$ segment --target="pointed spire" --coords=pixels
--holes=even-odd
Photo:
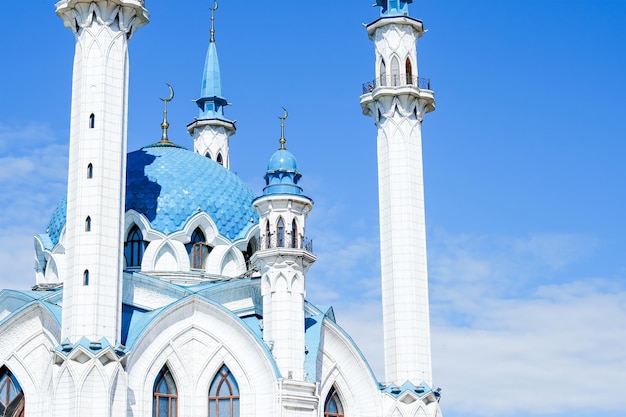
[[[159,99],[164,102],[163,120],[161,125],[162,131],[162,139],[157,143],[162,144],[172,144],[168,137],[168,132],[169,124],[167,120],[167,103],[173,100],[174,96],[174,91],[172,87],[168,82],[167,84],[170,90],[170,95],[167,99],[161,98]]]
[[[288,114],[287,110],[283,107],[281,108],[285,111],[283,116],[278,116],[281,121],[281,136],[279,142],[280,146],[279,150],[286,150],[285,143],[286,145],[286,139],[284,133],[285,124],[284,123],[287,118],[288,118]]]
[[[218,9],[218,4],[217,0],[215,0],[215,6],[214,8],[210,8],[211,12],[211,22],[210,39],[210,43],[214,43],[215,41],[215,36],[214,38],[215,33],[214,22],[215,18],[214,17],[215,11],[219,10]]]
[[[218,57],[215,40],[215,13],[218,9],[218,2],[215,0],[215,6],[211,9],[211,22],[210,39],[205,64],[200,98],[196,100],[199,110],[199,119],[203,120],[210,119],[221,119],[225,121],[223,108],[229,104],[222,95],[221,82],[221,77]]]

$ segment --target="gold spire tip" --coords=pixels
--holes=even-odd
[[[217,0],[214,0],[215,5],[213,8],[209,8],[210,11],[211,9],[211,23],[210,38],[210,42],[213,43],[215,42],[215,29],[214,25],[215,17],[215,13],[218,9],[218,4]]]
[[[279,141],[280,145],[280,150],[285,150],[286,139],[284,133],[285,124],[284,123],[285,121],[288,117],[288,111],[283,107],[281,108],[284,110],[284,114],[281,118],[281,116],[277,117],[281,120],[281,136]]]
[[[163,120],[161,124],[162,132],[162,139],[157,143],[164,144],[169,144],[171,143],[168,138],[168,132],[169,124],[167,120],[167,103],[173,100],[174,96],[174,90],[172,86],[168,83],[165,84],[169,87],[170,95],[167,99],[161,98],[159,99],[164,102]]]

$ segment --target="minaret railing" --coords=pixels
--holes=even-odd
[[[429,78],[415,77],[409,74],[404,74],[400,73],[400,74],[387,75],[362,84],[363,94],[371,93],[375,89],[381,87],[397,87],[410,85],[415,86],[421,89],[431,90],[431,82]]]
[[[309,252],[313,253],[313,240],[301,235],[294,237],[288,232],[281,235],[276,233],[272,233],[261,237],[261,246],[264,249],[281,248],[304,249]]]

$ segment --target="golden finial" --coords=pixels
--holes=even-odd
[[[214,38],[215,33],[214,24],[214,17],[215,11],[219,10],[218,9],[218,4],[217,0],[214,0],[215,4],[214,8],[209,8],[210,11],[211,9],[211,23],[210,38],[210,42],[213,43],[215,42],[215,36]]]
[[[284,131],[285,126],[284,123],[287,118],[288,118],[288,114],[287,110],[283,107],[281,108],[284,110],[284,114],[281,118],[279,115],[279,119],[281,120],[281,137],[279,141],[280,145],[280,150],[284,150],[287,148],[285,147],[286,141]]]
[[[173,100],[174,96],[174,91],[172,87],[169,83],[166,83],[170,90],[170,95],[167,99],[161,98],[159,99],[164,102],[163,120],[161,125],[162,129],[162,139],[157,143],[162,144],[169,144],[171,143],[168,138],[168,132],[169,124],[167,120],[167,103]]]

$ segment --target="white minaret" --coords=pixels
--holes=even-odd
[[[431,354],[423,179],[421,126],[424,114],[434,110],[434,93],[430,89],[429,81],[418,78],[416,47],[417,41],[424,32],[422,22],[408,16],[408,4],[413,0],[377,0],[377,5],[382,7],[381,17],[367,26],[368,37],[375,42],[376,64],[376,80],[365,85],[361,103],[364,114],[373,117],[378,130],[377,138],[381,250],[381,261],[385,364],[385,381],[399,385],[408,380],[416,384],[423,381],[432,386]]]
[[[187,126],[188,131],[194,140],[194,151],[219,163],[229,170],[230,165],[229,154],[229,140],[236,130],[234,121],[227,120],[224,115],[224,107],[229,104],[222,94],[220,69],[215,41],[214,14],[218,7],[216,2],[216,7],[212,8],[210,40],[206,58],[202,82],[201,97],[195,101],[199,108],[199,117]]]
[[[272,352],[282,376],[280,384],[283,411],[282,416],[297,416],[310,415],[317,408],[316,387],[315,382],[307,382],[304,372],[305,352],[304,305],[306,272],[316,258],[309,243],[305,238],[305,225],[307,216],[314,204],[311,199],[302,195],[302,188],[298,185],[301,175],[297,170],[296,158],[285,148],[284,133],[280,139],[280,147],[270,159],[265,177],[266,185],[261,196],[254,200],[253,206],[260,218],[261,247],[250,259],[260,270],[262,283],[261,288],[263,303],[263,339]],[[284,122],[281,127],[284,132]]]
[[[95,342],[105,337],[111,345],[119,342],[121,317],[121,302],[123,255],[123,230],[125,195],[128,77],[128,41],[138,27],[148,22],[148,12],[143,8],[144,0],[63,0],[56,3],[56,12],[64,21],[65,26],[73,31],[76,39],[72,92],[66,234],[67,268],[64,275],[62,326],[62,338],[74,343],[83,337]]]

